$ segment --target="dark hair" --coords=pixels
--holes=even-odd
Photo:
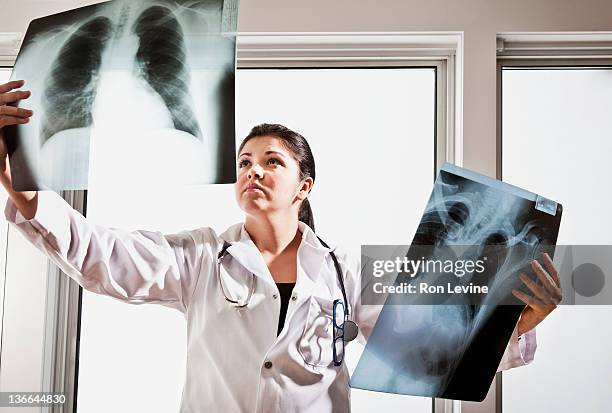
[[[284,144],[287,149],[291,151],[299,166],[300,172],[300,180],[311,177],[314,183],[315,177],[315,165],[314,158],[309,145],[305,138],[298,133],[280,124],[268,124],[264,123],[253,127],[250,132],[240,145],[238,152],[239,154],[244,146],[249,140],[257,137],[270,136],[280,139]],[[307,225],[314,231],[314,220],[308,197],[301,202],[298,216],[298,220],[303,222]]]

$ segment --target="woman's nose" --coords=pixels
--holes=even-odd
[[[252,180],[254,176],[257,175],[260,180],[263,176],[263,168],[258,164],[254,164],[250,169],[248,174],[248,178]]]

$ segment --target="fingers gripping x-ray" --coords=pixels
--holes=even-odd
[[[11,144],[9,150],[14,187],[18,190],[55,189],[87,189],[93,172],[95,176],[116,171],[115,181],[140,185],[148,182],[193,183],[229,183],[235,181],[234,155],[235,151],[234,96],[236,5],[234,0],[184,1],[154,0],[114,0],[34,20],[30,23],[11,78],[24,79],[33,96],[22,104],[34,110],[35,115],[29,124],[7,130]],[[89,169],[94,159],[99,169],[107,159],[112,162],[112,169],[96,172]]]

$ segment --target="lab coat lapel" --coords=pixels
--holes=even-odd
[[[261,254],[245,229],[243,223],[239,223],[232,226],[219,236],[232,245],[227,248],[227,252],[233,256],[246,269],[270,284],[275,285],[273,278]],[[298,265],[313,283],[317,283],[326,255],[333,250],[322,245],[315,234],[310,227],[299,220],[298,227],[302,233],[302,239],[298,251]]]
[[[316,235],[309,226],[299,220],[298,226],[302,234],[302,240],[298,252],[298,263],[304,272],[313,283],[317,283],[321,272],[322,266],[326,257],[332,249],[326,247],[321,244]]]
[[[232,226],[219,236],[220,238],[232,245],[225,250],[244,267],[251,273],[268,283],[275,285],[273,278],[264,260],[262,255],[255,245],[246,231],[243,223],[239,223]]]

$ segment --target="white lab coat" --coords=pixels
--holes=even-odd
[[[276,336],[280,307],[277,287],[260,253],[241,223],[235,224],[218,236],[212,228],[201,228],[170,235],[148,231],[127,231],[99,226],[88,221],[53,191],[40,191],[36,216],[26,221],[9,198],[5,210],[6,218],[29,240],[45,253],[69,276],[89,291],[110,296],[131,304],[158,303],[183,312],[188,328],[187,368],[180,411],[184,413],[219,412],[315,412],[350,412],[348,372],[345,362],[341,367],[333,367],[331,317],[333,299],[342,297],[329,249],[321,245],[312,230],[305,223],[299,222],[302,239],[298,252],[297,281],[288,307],[285,324],[280,336]],[[359,339],[363,344],[371,332],[381,307],[359,305],[359,263],[337,248],[336,254],[342,268],[347,295],[353,318],[360,327]],[[530,331],[518,342],[515,330],[498,369],[502,370],[530,363],[535,351],[535,331]],[[247,308],[237,309],[227,303],[220,289],[216,271],[216,259],[224,240],[230,243],[221,274],[226,292],[234,298],[245,297],[253,277],[256,281],[254,293]]]

